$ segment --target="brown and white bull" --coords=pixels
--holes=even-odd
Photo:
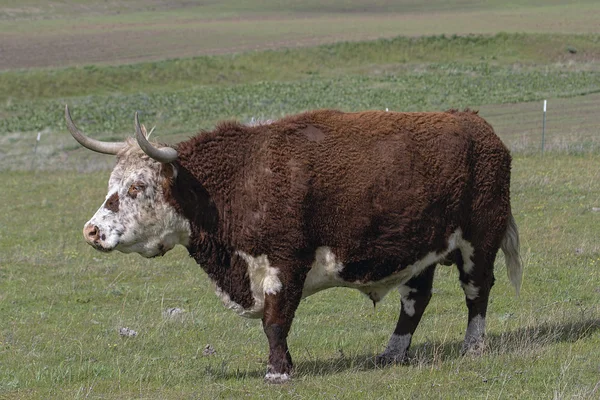
[[[271,350],[265,380],[276,383],[287,381],[292,373],[292,361],[286,341],[300,299],[330,287],[356,288],[376,303],[395,287],[401,294],[400,318],[385,350],[376,358],[379,363],[405,362],[411,340],[430,298],[436,264],[456,263],[469,312],[463,351],[479,350],[483,341],[488,300],[494,280],[493,267],[498,248],[504,251],[509,279],[519,292],[522,274],[517,227],[511,212],[509,189],[511,156],[490,125],[475,112],[402,113],[371,111],[350,113],[323,109],[287,117],[266,125],[247,126],[234,122],[222,122],[212,131],[202,133],[173,147],[150,144],[135,114],[136,139],[120,143],[104,143],[84,136],[72,121],[67,107],[64,112],[69,130],[79,143],[94,151],[116,155],[118,161],[109,179],[107,199],[82,230],[86,241],[99,251],[136,252],[147,258],[162,255],[180,243],[207,273],[224,305],[244,317],[260,318]]]

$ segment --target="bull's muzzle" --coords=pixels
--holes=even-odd
[[[92,243],[99,240],[100,238],[100,232],[99,228],[95,225],[91,224],[86,224],[84,227],[83,231],[83,235],[86,241],[91,244]]]
[[[109,249],[104,248],[100,242],[105,238],[101,235],[99,227],[93,224],[88,223],[84,227],[83,234],[85,241],[96,249],[102,251],[109,251]]]

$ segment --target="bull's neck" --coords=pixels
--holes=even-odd
[[[232,270],[243,267],[235,253],[235,246],[233,242],[235,211],[230,205],[230,199],[236,187],[236,179],[244,163],[243,157],[247,154],[244,148],[245,138],[234,135],[221,137],[213,135],[207,138],[200,136],[178,145],[178,159],[175,163],[177,174],[171,185],[170,191],[173,205],[190,223],[191,232],[188,248],[190,254],[218,286],[229,292],[232,285],[229,281],[232,276],[245,276]],[[231,297],[241,304],[249,301],[245,294],[229,293]]]
[[[217,212],[219,219],[223,222],[229,218],[231,212],[230,205],[233,193],[238,188],[237,181],[243,174],[245,159],[250,152],[248,151],[249,135],[244,131],[247,127],[232,124],[230,129],[219,129],[213,132],[202,133],[195,137],[178,145],[178,173],[188,174],[182,178],[188,182],[193,181],[193,191],[199,196],[208,198],[210,212]],[[207,206],[198,204],[195,208]],[[178,175],[178,181],[182,180]]]

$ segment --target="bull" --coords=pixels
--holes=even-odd
[[[510,204],[510,178],[511,156],[490,125],[474,111],[411,113],[369,111],[348,113],[332,110],[317,110],[289,116],[270,123],[248,126],[228,120],[173,147],[150,142],[135,113],[135,139],[108,143],[87,137],[74,125],[67,106],[64,113],[69,131],[87,149],[116,156],[117,162],[109,178],[107,199],[83,228],[84,240],[99,251],[137,252],[145,257],[161,256],[177,245],[183,245],[208,276],[226,307],[245,317],[260,318],[270,349],[265,381],[278,384],[290,380],[293,364],[286,340],[301,299],[333,286],[358,289],[375,304],[396,287],[401,295],[399,319],[385,350],[375,358],[380,364],[406,362],[411,340],[430,298],[434,274],[437,264],[456,264],[468,311],[463,352],[480,352],[484,342],[486,311],[494,277],[494,262],[499,248],[504,251],[509,280],[519,292],[523,269],[519,254],[519,235]]]

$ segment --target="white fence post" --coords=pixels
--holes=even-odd
[[[543,107],[543,118],[542,133],[541,150],[542,154],[544,153],[545,141],[545,132],[546,118],[547,100],[544,100]]]

